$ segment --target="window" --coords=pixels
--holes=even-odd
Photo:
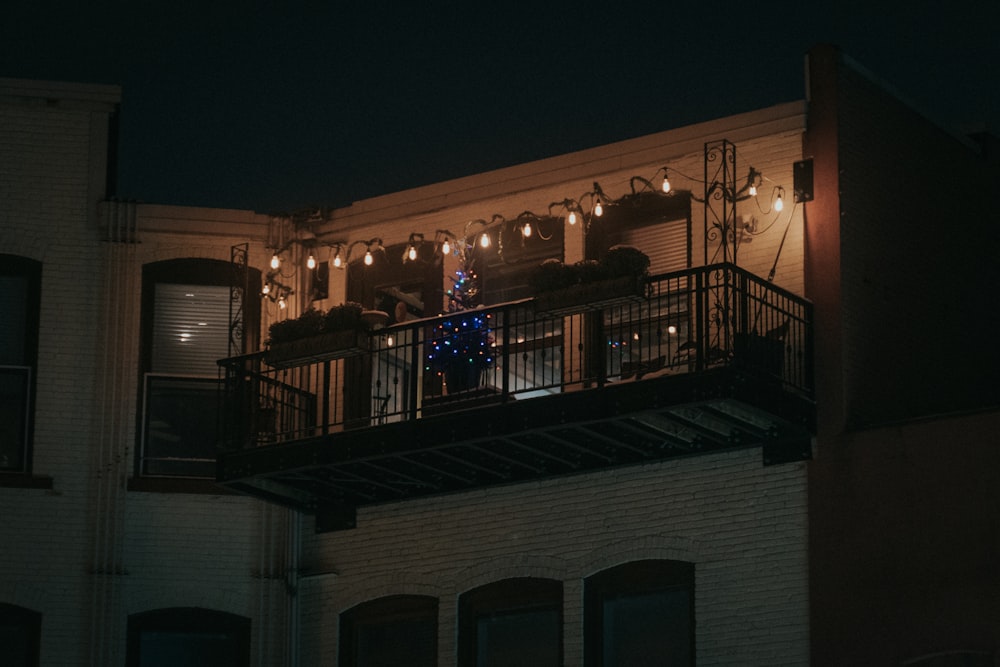
[[[0,603],[0,646],[2,650],[4,665],[11,667],[33,667],[39,664],[40,633],[41,625],[41,614],[18,606]]]
[[[562,219],[544,219],[535,221],[536,231],[528,238],[523,237],[520,226],[503,225],[489,231],[490,246],[484,249],[477,244],[472,250],[474,270],[478,272],[481,282],[481,302],[485,304],[496,304],[533,296],[533,291],[529,283],[532,272],[546,259],[564,260],[565,225]]]
[[[458,664],[463,667],[534,667],[562,665],[562,582],[538,578],[513,578],[485,585],[462,594],[459,599],[459,629]]]
[[[229,613],[197,608],[170,608],[130,615],[128,622],[126,667],[172,667],[178,665],[189,667],[248,667],[250,663],[250,619]]]
[[[345,667],[392,667],[405,664],[411,667],[432,667],[437,664],[437,624],[438,604],[436,598],[425,596],[401,595],[382,598],[361,604],[343,613],[340,620],[340,633],[339,664]]]
[[[26,258],[0,254],[0,311],[4,314],[0,321],[0,472],[29,473],[34,411],[34,379],[36,375],[38,346],[41,270],[41,263]]]
[[[589,667],[641,667],[647,665],[694,665],[694,564],[667,560],[645,560],[627,563],[598,573],[585,580],[584,601],[585,664]]]
[[[228,262],[213,260],[173,260],[145,266],[143,277],[142,362],[142,390],[143,419],[141,425],[138,473],[142,476],[211,478],[215,475],[215,449],[219,386],[218,360],[230,356],[230,299],[235,267]],[[256,346],[259,325],[259,301],[256,297],[256,288],[260,283],[259,273],[252,270],[250,288],[243,293],[244,327],[232,327],[243,332],[243,341],[236,341],[244,352]]]

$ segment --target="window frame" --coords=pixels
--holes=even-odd
[[[665,559],[646,559],[623,563],[592,574],[584,580],[584,666],[589,667],[603,667],[605,638],[603,633],[604,619],[604,603],[612,597],[633,594],[653,593],[670,590],[686,590],[688,594],[689,644],[690,665],[694,665],[696,661],[696,636],[694,563]]]
[[[402,621],[432,621],[433,629],[433,664],[437,665],[439,620],[438,616],[438,598],[431,596],[407,594],[400,594],[382,597],[364,602],[341,612],[339,620],[339,635],[338,664],[344,667],[364,667],[359,661],[360,633],[366,628]]]
[[[524,611],[554,610],[557,614],[558,659],[556,663],[561,665],[564,659],[564,621],[563,582],[555,579],[532,577],[515,577],[492,582],[464,592],[459,596],[458,609],[458,658],[457,663],[459,667],[477,667],[479,646],[478,623],[481,617]]]
[[[0,254],[0,276],[20,278],[25,279],[25,305],[21,363],[10,365],[0,365],[1,368],[25,375],[24,407],[24,422],[21,435],[23,441],[20,454],[21,460],[18,465],[7,468],[0,468],[0,481],[8,481],[23,480],[32,476],[35,417],[37,402],[37,384],[41,302],[42,262],[18,255]]]
[[[244,288],[242,305],[243,327],[242,354],[257,350],[260,338],[261,305],[259,295],[262,274],[256,268],[246,267],[246,278],[239,273],[245,268],[226,260],[206,258],[176,258],[144,264],[142,271],[139,368],[137,405],[141,407],[135,424],[136,453],[134,457],[133,478],[138,484],[131,487],[145,489],[145,485],[152,482],[157,490],[168,490],[159,486],[160,482],[166,483],[172,490],[175,482],[179,483],[175,490],[182,491],[202,490],[198,485],[192,486],[191,482],[214,481],[214,474],[210,476],[183,474],[151,474],[145,471],[146,438],[148,431],[148,384],[151,378],[190,380],[198,378],[208,383],[208,376],[193,376],[185,373],[153,372],[153,346],[156,303],[156,288],[158,284],[185,284]],[[221,371],[216,375],[215,382],[222,383]]]

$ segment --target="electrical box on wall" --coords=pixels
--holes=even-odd
[[[811,159],[802,160],[794,163],[793,168],[793,184],[795,201],[800,202],[811,201],[813,198],[813,160]]]

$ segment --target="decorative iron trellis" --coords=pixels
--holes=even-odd
[[[244,349],[245,317],[245,298],[249,288],[249,273],[247,269],[248,243],[231,246],[231,262],[232,276],[230,282],[229,317],[229,356],[236,356],[243,353]]]

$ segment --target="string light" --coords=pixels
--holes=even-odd
[[[365,267],[374,265],[374,250],[384,251],[380,238],[367,241],[356,241],[350,244],[345,255],[344,248],[349,245],[345,240],[327,244],[330,250],[329,263],[332,268],[342,269],[348,262],[354,245],[368,244],[363,260]],[[503,216],[496,214],[489,222],[479,219],[466,222],[465,236],[461,238],[457,254],[464,257],[470,226],[476,223],[489,227],[507,223],[515,227],[519,224],[523,238],[529,238],[536,233],[530,220],[506,221]],[[589,217],[581,206],[581,200],[566,199],[549,205],[549,218],[559,219],[553,209],[559,207],[563,208],[566,223],[572,227],[582,220],[589,227]],[[742,191],[727,193],[735,201],[757,196],[765,179],[760,172],[751,167],[747,182]],[[614,205],[619,200],[609,199],[602,190],[598,182],[594,182],[592,192],[584,193],[583,197],[590,196],[593,204],[590,215],[598,218],[603,216],[605,200]],[[288,307],[284,297],[289,291],[279,284],[271,284],[270,277],[260,293],[277,302],[281,308]],[[423,234],[411,233],[402,256],[403,261],[416,261],[419,257]],[[453,244],[458,237],[444,230],[437,230],[435,241],[443,255],[450,255],[456,252]],[[784,207],[784,187],[775,185],[772,211],[781,212]],[[659,189],[665,194],[673,192],[668,167],[661,167],[662,179]],[[279,270],[282,264],[281,254],[285,248],[280,248],[271,255],[270,266],[273,271]],[[479,234],[478,244],[483,250],[492,247],[492,240],[488,230]],[[657,189],[650,181],[638,176],[632,176],[633,195],[637,194],[635,188],[635,181],[640,181],[650,190]],[[315,253],[310,251],[305,265],[311,270],[315,269],[318,263]],[[518,218],[531,217],[537,218],[529,210]],[[681,173],[682,177],[691,180],[698,180]],[[306,241],[293,242],[308,245]],[[697,202],[702,200],[692,196]],[[309,245],[316,245],[314,240]]]

